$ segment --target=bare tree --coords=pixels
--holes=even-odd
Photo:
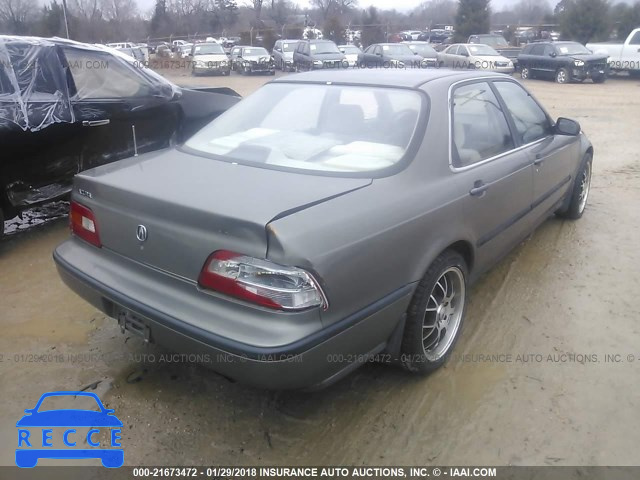
[[[261,15],[263,0],[251,0],[251,4],[255,13],[256,19],[259,20]]]
[[[102,18],[101,1],[99,0],[70,0],[68,3],[69,7],[73,14],[83,20],[97,20]]]
[[[342,15],[346,13],[350,10],[353,9],[358,6],[358,0],[336,0],[338,13]]]
[[[104,0],[103,5],[104,16],[108,20],[113,20],[119,22],[129,20],[137,14],[137,5],[135,0]]]
[[[22,33],[26,28],[26,24],[37,9],[37,4],[36,0],[0,0],[0,21],[6,24],[10,31],[17,33]]]

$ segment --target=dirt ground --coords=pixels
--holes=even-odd
[[[591,83],[560,85],[544,81],[525,82],[553,115],[577,118],[595,146],[593,185],[586,213],[579,222],[551,219],[473,287],[466,323],[454,356],[445,368],[426,378],[415,377],[389,366],[369,364],[337,384],[321,392],[267,392],[235,384],[196,364],[149,361],[164,350],[121,334],[114,320],[108,319],[70,292],[58,279],[50,252],[69,235],[66,220],[60,218],[23,230],[17,227],[0,245],[0,387],[3,405],[0,411],[0,464],[13,465],[17,421],[44,391],[86,389],[96,392],[124,423],[123,443],[127,465],[355,464],[376,465],[398,464],[569,465],[637,465],[640,461],[640,384],[637,380],[640,361],[640,81],[619,76],[600,86]],[[232,77],[195,78],[169,71],[169,76],[179,84],[230,86],[245,96],[273,77]]]

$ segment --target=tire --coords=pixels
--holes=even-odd
[[[4,224],[5,218],[2,209],[0,209],[0,240],[3,238],[4,234]]]
[[[571,83],[570,82],[571,80],[569,71],[565,68],[564,67],[559,69],[556,72],[555,79],[556,83],[561,84]]]
[[[531,78],[530,71],[528,67],[522,67],[521,70],[521,78],[524,80],[530,79]]]
[[[573,188],[570,192],[570,199],[568,207],[566,209],[556,212],[557,215],[563,218],[574,220],[581,218],[585,210],[589,192],[592,175],[592,154],[587,154],[579,170],[574,183]]]
[[[418,285],[408,309],[401,347],[401,363],[406,370],[419,374],[427,374],[442,366],[447,360],[460,334],[466,308],[468,271],[466,263],[461,255],[451,250],[446,250],[435,259]]]
[[[632,78],[636,79],[640,79],[640,71],[629,71],[629,76]]]
[[[606,77],[607,76],[603,75],[593,78],[592,79],[593,83],[597,84],[601,84],[605,82],[606,81]]]

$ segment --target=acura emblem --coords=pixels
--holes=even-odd
[[[137,226],[136,232],[136,236],[139,241],[142,242],[146,241],[147,239],[148,234],[147,229],[143,224]]]

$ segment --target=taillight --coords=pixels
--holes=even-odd
[[[70,208],[70,224],[73,234],[98,247],[101,247],[101,245],[98,228],[94,214],[90,209],[72,200]]]
[[[206,261],[199,277],[198,282],[201,287],[209,289],[254,303],[268,308],[288,310],[298,310],[320,306],[327,308],[327,301],[316,280],[307,272],[299,268],[278,265],[267,261],[232,252],[221,250],[213,253]]]

